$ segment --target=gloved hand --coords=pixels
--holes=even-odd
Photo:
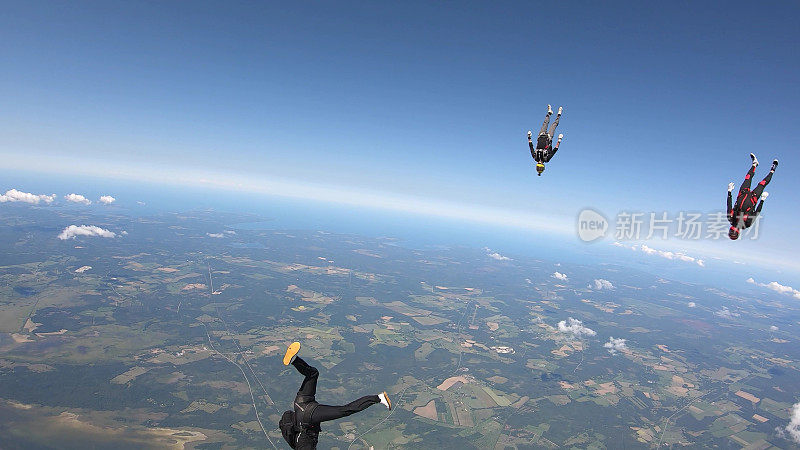
[[[529,130],[527,133],[527,137],[530,139],[532,136],[532,132]]]
[[[730,182],[728,186],[728,192],[732,192],[732,189],[733,191],[735,185],[734,184],[733,182]]]
[[[760,197],[761,202],[762,201],[766,200],[766,199],[769,195],[769,193],[767,192],[763,192]]]
[[[564,135],[563,134],[559,134],[558,136],[558,140],[560,141],[562,140]]]

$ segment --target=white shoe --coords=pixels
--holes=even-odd
[[[759,165],[759,163],[754,153],[750,153],[750,156],[753,162],[754,167]]]
[[[553,113],[551,105],[548,104],[548,111],[547,113],[548,115],[552,115]]]
[[[387,409],[391,410],[392,408],[391,402],[386,392],[385,391],[378,395],[378,396],[380,400],[380,403],[386,406],[388,408]]]
[[[557,115],[559,115],[559,117],[562,113],[563,109],[564,108],[560,106],[558,109],[558,111]]]
[[[562,140],[564,135],[563,134],[559,134],[558,137],[558,141],[561,141]]]
[[[728,186],[728,191],[729,193],[732,192],[735,186],[733,182],[730,182]]]

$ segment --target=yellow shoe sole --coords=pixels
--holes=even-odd
[[[386,391],[383,392],[384,397],[386,400],[389,406],[389,410],[393,409],[392,408],[392,403]]]
[[[283,359],[283,364],[288,366],[292,361],[292,360],[299,351],[301,346],[299,342],[293,342],[288,348],[286,353]]]

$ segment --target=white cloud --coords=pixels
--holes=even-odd
[[[789,424],[785,428],[785,430],[796,443],[800,444],[800,401],[792,406],[791,415]]]
[[[558,328],[559,332],[566,333],[570,333],[576,337],[587,336],[592,336],[596,335],[596,332],[587,327],[584,326],[580,320],[570,317],[565,321],[561,320],[558,324]]]
[[[773,325],[769,327],[770,331],[778,331],[779,327],[778,327],[774,325]]]
[[[758,283],[751,277],[746,280],[746,282],[752,284],[769,289],[782,294],[790,295],[796,299],[800,300],[800,292],[792,287],[787,285],[783,285],[775,281],[768,283]]]
[[[52,203],[56,198],[56,194],[48,195],[40,194],[40,195],[19,191],[15,189],[11,189],[4,194],[0,194],[0,203],[11,202],[20,202],[32,204],[38,204],[41,202],[48,204]]]
[[[613,284],[609,281],[604,279],[596,279],[591,283],[587,286],[591,289],[593,288],[597,290],[610,289],[614,289],[614,288]]]
[[[696,307],[696,303],[694,302],[688,302],[687,306],[690,308],[694,308]]]
[[[733,319],[734,317],[738,317],[740,314],[730,311],[728,307],[724,306],[723,306],[721,310],[714,312],[714,315],[727,319]]]
[[[526,278],[525,280],[527,284],[532,284],[532,280],[530,278]]]
[[[106,229],[101,228],[97,226],[90,226],[84,225],[78,226],[74,225],[70,225],[63,230],[57,237],[62,240],[73,239],[77,236],[97,236],[107,238],[114,238],[116,234]]]
[[[484,247],[484,250],[487,252],[487,256],[493,259],[500,261],[507,260],[511,260],[511,258],[501,255],[497,252],[492,252],[492,250],[487,247]]]
[[[626,339],[620,338],[616,338],[610,337],[608,342],[603,345],[604,348],[608,349],[609,353],[613,355],[614,354],[627,348],[626,343]]]
[[[774,281],[765,285],[767,288],[780,293],[791,295],[796,299],[800,299],[800,291],[795,289],[790,286],[782,285],[779,283]]]
[[[215,238],[223,238],[224,236],[224,234],[222,233],[206,233],[208,237]]]
[[[71,193],[72,194],[65,195],[64,198],[69,202],[78,203],[82,204],[87,205],[91,204],[91,201],[84,196],[83,195]]]
[[[106,195],[99,197],[99,202],[106,205],[110,204],[116,201],[116,199],[112,196]]]
[[[142,201],[136,201],[137,205],[143,206],[147,204],[146,203]]]
[[[120,232],[121,235],[126,236],[128,235],[128,232],[124,230]]]
[[[634,251],[640,251],[646,254],[660,257],[671,260],[682,261],[696,264],[701,267],[705,267],[705,261],[699,258],[690,256],[682,252],[678,252],[664,251],[652,248],[645,244],[628,246],[619,242],[615,242],[611,245],[630,249]]]
[[[224,233],[232,235],[234,235],[237,233],[233,230],[225,230]]]
[[[567,275],[559,272],[556,272],[552,274],[552,277],[558,280],[563,281],[568,281],[568,279]]]

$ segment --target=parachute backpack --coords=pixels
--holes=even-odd
[[[541,133],[537,138],[537,146],[536,144],[537,149],[544,149],[548,147],[551,143],[551,139],[548,134],[544,133]]]
[[[282,436],[292,449],[296,448],[296,445],[300,432],[295,425],[295,412],[287,409],[283,414],[279,422],[279,427],[282,433]]]

